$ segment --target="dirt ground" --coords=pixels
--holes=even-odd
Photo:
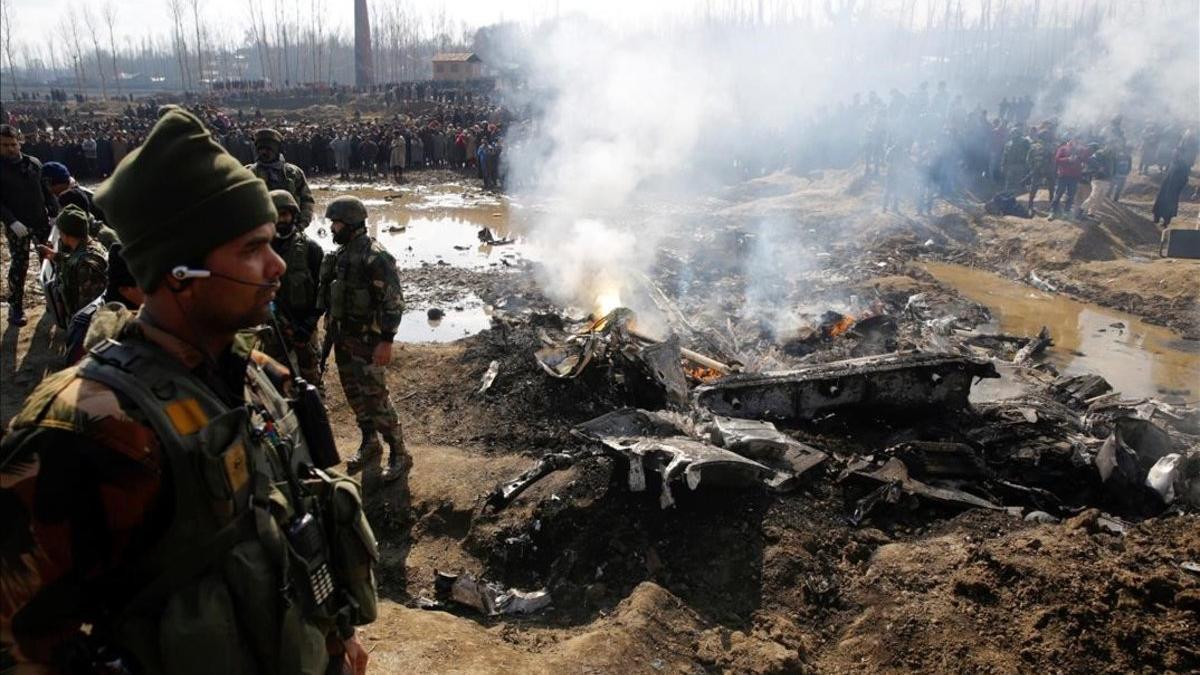
[[[998,511],[949,512],[913,504],[852,527],[843,495],[827,481],[815,480],[793,494],[711,490],[679,494],[676,507],[664,511],[650,493],[629,493],[609,459],[582,463],[539,482],[499,514],[484,512],[481,499],[499,482],[527,468],[533,459],[570,446],[569,427],[611,409],[584,381],[553,381],[540,372],[522,335],[496,327],[456,342],[400,344],[388,379],[413,457],[411,527],[399,515],[395,492],[379,483],[375,468],[364,477],[369,513],[381,543],[379,620],[361,630],[376,673],[647,673],[1106,672],[1195,672],[1200,669],[1200,576],[1180,564],[1200,561],[1200,522],[1194,514],[1167,515],[1135,524],[1123,535],[1109,534],[1089,511],[1061,524],[1036,524]],[[1033,271],[1065,292],[1197,335],[1198,263],[1153,259],[1157,236],[1144,214],[1154,194],[1139,177],[1130,191],[1134,203],[1108,225],[992,217],[971,208],[944,205],[931,220],[877,213],[877,187],[839,174],[818,179],[776,175],[738,186],[712,209],[720,226],[735,232],[750,215],[793,219],[800,244],[821,233],[821,244],[841,267],[812,271],[826,280],[805,298],[875,294],[898,301],[918,291],[939,293],[965,317],[986,314],[934,280],[914,263],[922,257],[978,266],[1021,281]],[[551,588],[553,606],[530,617],[482,618],[470,610],[432,611],[418,608],[418,598],[432,595],[434,570],[472,572],[521,589]],[[6,327],[0,345],[0,421],[7,425],[26,393],[58,363],[57,331],[41,311],[35,296],[27,328]],[[545,303],[523,267],[484,272],[420,271],[405,282],[439,287],[423,297],[441,298],[448,282],[491,303],[516,296],[540,308]],[[339,447],[345,457],[357,446],[357,432],[332,363],[325,389]],[[884,435],[835,425],[792,430],[818,447],[867,446]],[[480,379],[494,360],[500,372],[488,393],[478,394]],[[706,310],[717,313],[736,310],[735,296]],[[1195,221],[1197,204],[1187,203],[1180,221]]]

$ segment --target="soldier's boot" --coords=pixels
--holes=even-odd
[[[390,433],[385,433],[384,437],[389,446],[389,456],[382,473],[382,478],[385,483],[392,483],[404,478],[404,491],[407,492],[407,477],[412,465],[412,460],[405,446],[402,430],[398,428]]]
[[[407,478],[412,466],[412,458],[402,447],[398,452],[394,447],[390,452],[385,466],[382,472],[382,478],[385,483],[392,483],[404,478],[404,489],[407,490]]]
[[[374,429],[362,428],[362,442],[354,455],[346,463],[347,473],[352,475],[362,470],[366,464],[379,457],[382,453],[382,445],[379,440]]]

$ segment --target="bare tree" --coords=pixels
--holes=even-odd
[[[115,27],[117,16],[117,9],[113,0],[108,0],[104,5],[101,11],[101,14],[107,28],[112,71],[116,86],[118,96],[121,96],[122,92],[121,74],[118,67],[118,53],[115,38]]]
[[[183,0],[167,0],[167,5],[171,16],[173,33],[172,37],[180,71],[181,86],[185,90],[190,90],[190,70],[187,63],[187,49],[186,40],[183,30],[184,23],[183,16]]]
[[[261,0],[257,0],[257,12],[256,9],[256,0],[248,0],[248,6],[251,29],[251,34],[259,57],[261,76],[265,79],[270,77],[269,72],[269,67],[267,50],[265,42],[266,38],[260,25],[262,12],[261,5]]]
[[[85,4],[82,11],[83,21],[87,28],[93,52],[93,56],[96,62],[98,75],[101,83],[101,96],[103,100],[107,100],[107,78],[105,74],[102,59],[102,52],[100,47],[99,34],[99,25],[93,12],[90,5]]]
[[[204,75],[203,44],[203,25],[200,17],[202,0],[190,0],[190,3],[196,39],[197,79],[197,83],[199,87],[203,87]]]
[[[8,62],[13,94],[17,92],[16,68],[13,49],[14,45],[12,37],[13,29],[13,22],[11,14],[11,0],[0,0],[0,39],[3,43],[4,55]],[[28,57],[26,57],[26,65],[28,68]]]
[[[86,73],[83,58],[83,52],[80,40],[80,27],[79,15],[74,4],[68,6],[68,21],[60,26],[60,32],[69,50],[76,79],[76,92],[82,95]]]

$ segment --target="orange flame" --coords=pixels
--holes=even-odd
[[[724,375],[721,371],[714,369],[692,364],[685,362],[683,368],[685,375],[690,379],[701,382],[706,382],[720,378]]]
[[[839,320],[829,325],[826,331],[829,337],[834,338],[848,331],[856,322],[855,318],[849,315],[843,315]]]

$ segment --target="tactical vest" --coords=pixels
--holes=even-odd
[[[329,290],[329,314],[335,321],[356,326],[369,326],[373,323],[377,309],[371,295],[372,283],[368,262],[373,255],[380,255],[392,262],[391,255],[364,233],[348,243],[333,255],[326,257],[325,264],[332,266],[332,279]]]
[[[67,256],[60,267],[61,286],[68,317],[80,309],[94,298],[79,298],[79,273],[84,263],[90,259],[99,260],[107,269],[107,252],[101,243],[89,238]]]
[[[139,591],[96,629],[102,637],[133,656],[142,673],[289,673],[323,674],[328,664],[326,635],[375,619],[376,605],[373,566],[378,557],[375,539],[364,516],[357,484],[349,478],[314,471],[315,478],[301,481],[287,468],[303,461],[304,448],[287,417],[286,404],[257,365],[250,363],[247,379],[250,404],[232,409],[181,364],[138,337],[120,342],[105,340],[79,365],[78,376],[99,382],[127,396],[147,417],[159,440],[173,493],[172,520],[164,535],[114,582]],[[296,443],[291,457],[282,456],[289,444],[278,439]],[[261,411],[270,410],[274,426]],[[320,574],[321,559],[328,573]]]
[[[300,169],[293,164],[285,162],[284,167],[282,172],[284,179],[282,183],[270,180],[270,172],[262,169],[257,162],[246,166],[249,169],[259,178],[266,182],[269,190],[282,189],[288,191],[299,202],[300,173]]]
[[[297,230],[282,253],[287,268],[277,295],[277,302],[294,317],[307,316],[315,307],[317,296],[317,280],[313,278],[308,262],[308,237]]]

